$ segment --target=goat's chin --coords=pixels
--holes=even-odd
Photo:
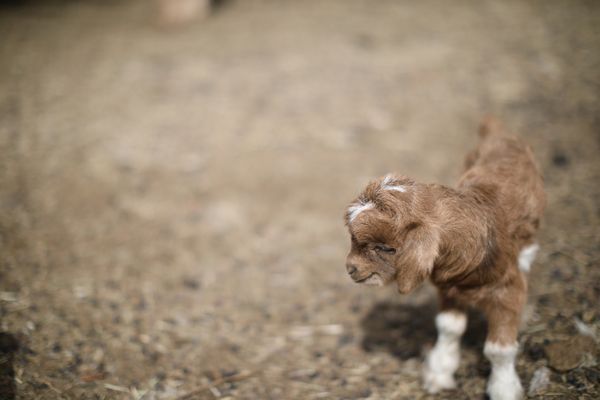
[[[380,275],[375,273],[361,283],[368,286],[384,286],[384,282]]]
[[[368,278],[361,281],[359,283],[364,285],[371,286],[375,286],[382,287],[387,285],[393,281],[393,279],[388,279],[386,280],[383,276],[378,273],[372,273]]]
[[[408,294],[410,293],[415,289],[411,287],[406,287],[399,285],[398,286],[398,292],[401,294]]]
[[[424,279],[408,280],[402,280],[398,279],[397,282],[397,288],[399,293],[402,294],[409,294],[422,284],[423,280]]]

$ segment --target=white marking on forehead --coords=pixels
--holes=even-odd
[[[350,222],[354,222],[352,221],[362,212],[371,209],[375,208],[375,204],[371,202],[366,202],[368,203],[361,203],[353,205],[348,208]]]
[[[381,184],[381,188],[382,187],[389,185],[389,183],[391,183],[393,179],[393,176],[391,174],[387,174],[389,175],[386,175]]]
[[[406,188],[402,185],[390,185],[394,179],[392,175],[386,175],[382,182],[381,183],[381,188],[384,190],[389,190],[393,191],[406,192]]]
[[[393,191],[406,192],[406,188],[405,187],[401,185],[391,186],[388,185],[383,187],[384,190],[389,190]]]

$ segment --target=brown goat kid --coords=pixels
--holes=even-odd
[[[424,387],[431,393],[455,387],[454,374],[459,365],[460,339],[466,328],[466,308],[473,307],[482,311],[488,320],[488,335],[483,351],[493,366],[486,390],[492,400],[514,400],[522,397],[522,389],[514,364],[518,348],[517,335],[521,314],[527,295],[526,275],[538,249],[534,239],[545,204],[543,181],[530,148],[519,138],[509,134],[494,119],[487,119],[480,128],[481,141],[477,149],[467,156],[466,169],[456,189],[436,184],[420,184],[404,176],[390,175],[371,182],[347,210],[346,221],[351,237],[351,249],[347,259],[347,271],[355,282],[381,286],[395,281],[400,293],[408,293],[428,278],[439,290],[440,310],[436,318],[438,338],[424,365]]]

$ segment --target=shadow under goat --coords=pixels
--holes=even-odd
[[[361,326],[365,332],[361,343],[362,349],[368,352],[375,351],[387,351],[402,361],[421,356],[423,348],[436,340],[436,325],[431,317],[436,311],[435,303],[429,302],[422,304],[409,304],[386,302],[382,302],[374,305],[361,321]],[[466,334],[462,337],[461,344],[467,348],[482,351],[486,333],[486,322],[482,314],[473,310],[468,310],[468,323]]]
[[[506,132],[499,122],[491,118],[481,123],[479,147],[467,156],[465,171],[455,189],[436,184],[422,184],[403,176],[391,174],[371,182],[346,211],[345,219],[351,236],[351,248],[346,262],[347,271],[355,282],[381,286],[395,282],[400,293],[409,293],[428,278],[437,287],[439,295],[439,312],[434,320],[438,332],[436,344],[426,357],[423,374],[424,386],[430,394],[455,387],[454,374],[459,364],[460,342],[467,325],[467,310],[474,307],[485,315],[488,324],[487,335],[483,351],[492,368],[486,391],[492,400],[512,400],[522,398],[523,390],[515,368],[515,360],[518,349],[518,329],[527,294],[527,273],[538,249],[535,238],[545,204],[543,181],[530,148],[522,139]]]
[[[20,347],[19,342],[13,334],[6,332],[0,332],[0,399],[9,400],[16,398],[15,367],[14,369],[15,356]]]

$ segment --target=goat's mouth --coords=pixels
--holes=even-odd
[[[363,283],[370,279],[372,277],[376,275],[376,273],[370,273],[370,274],[362,278],[353,280],[357,283]]]
[[[357,279],[354,282],[370,286],[384,286],[386,283],[380,274],[374,272],[363,278]]]

